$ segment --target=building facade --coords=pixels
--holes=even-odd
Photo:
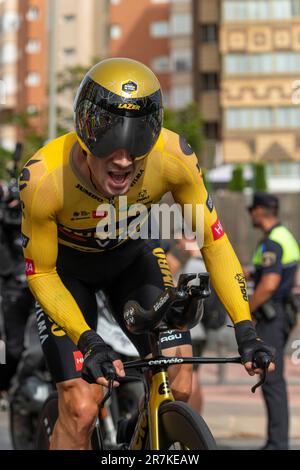
[[[194,4],[195,20],[195,50],[194,93],[203,111],[207,135],[220,143],[220,154],[224,162],[231,163],[250,162],[260,160],[267,163],[270,176],[300,178],[300,132],[299,128],[300,116],[300,0],[211,0],[207,3],[203,0],[195,0]]]

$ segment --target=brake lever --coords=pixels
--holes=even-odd
[[[268,371],[268,368],[271,362],[269,356],[264,353],[263,353],[256,359],[260,360],[262,364],[258,364],[257,360],[255,361],[254,359],[253,364],[253,369],[260,368],[263,370],[260,380],[251,388],[251,392],[254,393],[256,392],[256,389],[263,385],[265,383]]]
[[[113,383],[115,379],[115,374],[109,374],[111,375],[107,378],[108,382],[108,389],[104,397],[99,406],[100,406],[101,409],[105,407],[104,406],[108,399],[111,397],[113,389]]]

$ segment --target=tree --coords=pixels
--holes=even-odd
[[[242,192],[244,189],[246,185],[243,172],[243,166],[241,165],[236,165],[232,173],[232,178],[229,184],[229,188],[231,191],[238,192]]]
[[[173,131],[180,135],[184,136],[187,141],[191,146],[197,155],[198,157],[203,145],[204,136],[203,135],[203,122],[201,113],[199,107],[196,103],[192,103],[183,109],[175,110],[165,109],[164,116],[164,127]]]
[[[7,168],[7,164],[12,158],[12,153],[8,151],[2,147],[0,147],[0,179],[7,179],[8,177]]]
[[[265,164],[264,162],[256,162],[254,163],[253,164],[253,179],[252,184],[254,192],[255,191],[266,191],[267,189],[266,169]]]

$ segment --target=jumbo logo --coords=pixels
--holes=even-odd
[[[55,336],[61,337],[59,336],[65,336],[66,334],[64,330],[62,328],[55,324],[54,323],[51,327],[51,333]]]
[[[119,104],[118,108],[120,109],[135,110],[137,111],[140,110],[141,106],[140,105],[136,105],[131,103],[121,103],[123,104]]]

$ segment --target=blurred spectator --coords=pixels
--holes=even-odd
[[[276,370],[268,375],[267,380],[262,389],[267,411],[268,421],[267,440],[263,449],[288,449],[288,405],[287,390],[284,375],[284,350],[290,331],[296,322],[297,306],[292,294],[292,289],[298,264],[300,259],[300,252],[298,244],[290,231],[281,224],[278,217],[279,207],[279,201],[277,197],[266,193],[255,193],[252,205],[248,209],[254,226],[263,232],[263,238],[259,243],[253,258],[254,270],[254,292],[250,302],[251,312],[256,322],[257,333],[262,340],[276,348]]]

